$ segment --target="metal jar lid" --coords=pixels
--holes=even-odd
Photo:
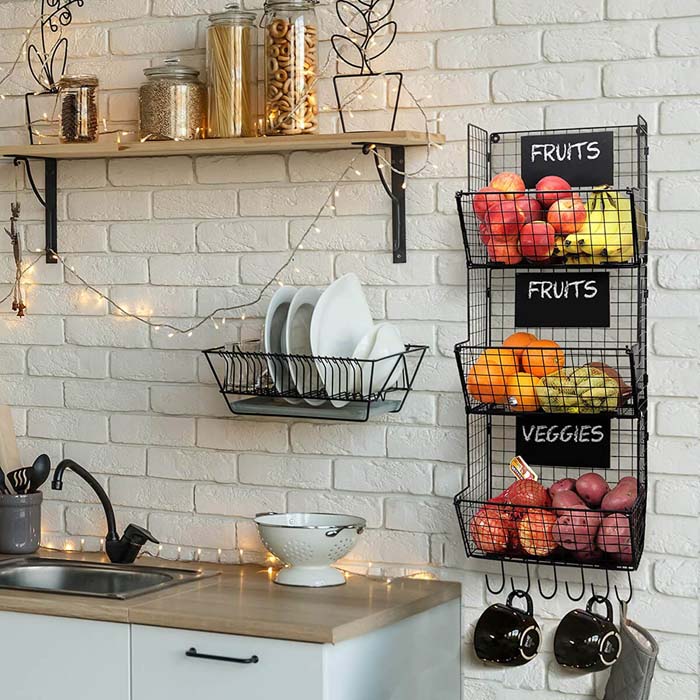
[[[162,65],[144,69],[144,75],[150,78],[164,78],[177,79],[189,81],[196,81],[201,71],[180,63],[180,58],[176,57],[167,57]]]
[[[69,88],[92,87],[96,87],[100,84],[96,75],[63,75],[58,84],[59,88]]]
[[[256,16],[255,12],[246,11],[241,8],[240,2],[229,2],[225,7],[223,12],[211,14],[209,20],[211,24],[221,24],[242,25],[246,26],[255,24]]]
[[[301,10],[313,8],[319,4],[320,0],[265,0],[264,9],[265,13],[275,9],[292,9]]]

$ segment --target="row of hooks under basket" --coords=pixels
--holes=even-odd
[[[583,567],[579,567],[581,578],[581,592],[577,595],[573,594],[568,581],[564,581],[567,597],[574,602],[582,600],[586,592],[587,586]],[[488,574],[485,574],[486,587],[491,594],[498,595],[506,588],[506,574],[504,561],[500,560],[501,576],[500,587],[493,589]],[[538,578],[537,584],[540,595],[547,600],[551,600],[556,596],[559,586],[556,565],[552,564],[554,583],[552,593],[546,593],[543,588],[541,579]],[[616,584],[612,586],[615,596],[620,604],[627,604],[632,600],[633,591],[630,571],[627,572],[629,594],[623,598]],[[593,583],[589,584],[593,596],[609,599],[611,591],[611,584],[608,570],[605,570],[606,587],[604,595],[597,591]],[[524,592],[529,593],[532,585],[529,561],[525,562],[527,575],[527,586]],[[510,576],[510,584],[513,591],[517,590],[512,576]]]

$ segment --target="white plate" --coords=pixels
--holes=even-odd
[[[264,337],[264,345],[266,353],[286,354],[285,339],[286,324],[290,305],[297,291],[295,287],[281,287],[273,296],[270,302],[265,320]],[[272,360],[268,357],[267,362],[269,371],[276,388],[281,393],[287,392],[295,387],[286,362],[279,359]],[[291,403],[300,403],[300,399],[285,399]]]
[[[374,369],[368,364],[363,366],[362,387],[356,387],[356,391],[361,391],[365,395],[381,391],[385,387],[390,388],[400,379],[402,368],[402,362],[398,355],[404,352],[405,348],[399,329],[391,323],[384,323],[378,325],[361,341],[352,357],[359,360],[375,360]]]
[[[314,357],[330,357],[351,358],[360,341],[374,326],[369,307],[359,280],[355,274],[351,273],[340,278],[324,291],[316,306],[311,325],[311,346]],[[317,359],[317,368],[329,393],[352,390],[353,386],[344,386],[347,381],[347,368],[337,367],[334,372],[334,366]],[[347,405],[348,401],[331,401],[336,408],[341,408]]]
[[[309,356],[313,354],[311,345],[310,334],[312,319],[316,305],[322,295],[320,291],[310,287],[304,287],[295,294],[289,308],[286,327],[286,350],[291,355],[300,355]],[[296,362],[290,358],[289,365],[290,374],[300,393],[307,393],[322,388],[323,384],[313,361],[303,362]],[[326,401],[319,399],[303,399],[312,406],[322,406]]]

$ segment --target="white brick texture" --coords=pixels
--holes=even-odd
[[[519,669],[487,669],[473,657],[474,623],[488,602],[480,564],[465,557],[451,499],[466,483],[464,409],[452,348],[466,337],[467,302],[463,244],[453,194],[466,186],[466,126],[470,121],[492,132],[632,124],[643,114],[650,129],[650,379],[649,508],[643,564],[635,574],[630,617],[649,627],[661,646],[650,700],[697,697],[700,401],[700,0],[396,0],[391,18],[398,24],[397,42],[376,64],[377,70],[404,70],[406,84],[449,140],[444,149],[431,151],[431,168],[408,180],[407,264],[391,264],[391,209],[370,157],[359,155],[346,181],[331,189],[357,151],[229,156],[98,159],[59,163],[59,250],[80,274],[129,310],[184,328],[219,307],[252,301],[309,227],[324,201],[327,207],[281,280],[284,284],[322,286],[346,272],[360,275],[375,319],[396,322],[407,341],[431,346],[403,412],[358,424],[232,417],[200,350],[258,335],[270,296],[219,324],[176,338],[127,318],[86,290],[61,266],[35,265],[28,294],[31,314],[22,320],[0,307],[0,401],[11,404],[24,460],[46,450],[53,460],[70,457],[96,473],[115,503],[119,520],[143,523],[164,543],[164,556],[189,558],[201,547],[204,559],[234,561],[241,547],[247,561],[262,561],[264,550],[251,517],[261,510],[356,512],[369,524],[346,565],[394,576],[429,568],[443,579],[463,582],[464,696],[478,700],[592,700],[603,696],[605,679],[563,671],[553,660],[551,642],[556,622],[574,605],[560,595],[550,603],[535,596],[535,608],[546,638],[538,659]],[[143,71],[172,54],[203,70],[207,14],[222,10],[224,0],[91,0],[73,14],[68,72],[99,74],[101,113],[115,129],[135,130]],[[50,542],[98,542],[102,515],[93,493],[77,479],[68,479],[61,494],[46,492],[44,527]],[[6,74],[35,18],[38,0],[0,0],[0,75]],[[15,144],[26,138],[21,94],[32,87],[23,65],[0,102],[0,144]],[[19,182],[27,260],[44,244],[44,212],[24,181]],[[356,128],[385,129],[391,92],[382,85],[353,114]],[[339,130],[329,75],[319,85],[323,132]],[[0,166],[0,210],[6,213],[15,197],[15,169],[7,158]],[[12,255],[6,236],[0,231],[0,298],[10,290]],[[423,129],[422,116],[404,94],[397,127]],[[322,32],[335,29],[333,1],[321,0]],[[425,149],[407,149],[407,170],[422,169]],[[262,10],[263,0],[243,0],[248,9]]]

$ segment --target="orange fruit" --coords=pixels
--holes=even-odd
[[[525,349],[528,346],[539,339],[533,334],[525,332],[517,332],[512,334],[503,341],[503,348],[512,348],[519,361]]]
[[[517,373],[508,378],[507,389],[508,404],[511,410],[518,412],[527,412],[539,410],[539,400],[535,389],[542,383],[540,379],[532,374],[522,373]]]
[[[493,349],[489,349],[474,363],[469,372],[467,379],[467,388],[472,397],[483,403],[492,403],[503,404],[507,402],[507,382],[510,376],[514,375],[517,369],[516,360],[512,352]]]
[[[564,353],[559,345],[554,340],[537,340],[528,345],[522,356],[522,368],[524,372],[540,377],[556,372],[563,368],[565,360]]]

